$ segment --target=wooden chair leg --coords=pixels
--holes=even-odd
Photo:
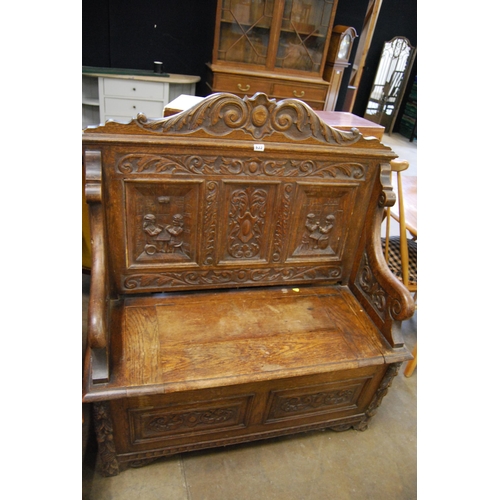
[[[409,361],[405,369],[404,374],[406,377],[410,377],[413,373],[417,365],[417,345],[416,343],[412,352],[414,359]]]

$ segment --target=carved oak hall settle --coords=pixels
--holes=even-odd
[[[397,156],[376,139],[366,139],[355,129],[347,132],[330,128],[304,103],[293,99],[277,102],[261,93],[245,99],[229,94],[213,94],[188,111],[154,121],[140,115],[128,124],[111,123],[84,131],[83,144],[86,173],[86,198],[90,207],[93,264],[90,297],[88,347],[85,360],[84,401],[93,403],[102,474],[112,475],[129,465],[139,465],[161,456],[323,428],[365,430],[403,361],[411,359],[396,325],[413,314],[414,304],[408,292],[387,268],[381,248],[380,230],[384,207],[395,203],[390,177],[390,160]]]

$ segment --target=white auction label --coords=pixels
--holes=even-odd
[[[254,151],[264,151],[265,149],[265,145],[263,144],[254,144]]]

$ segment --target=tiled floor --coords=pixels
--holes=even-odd
[[[128,469],[116,477],[102,478],[96,470],[96,444],[90,427],[83,460],[83,500],[154,500],[253,500],[257,499],[274,500],[367,500],[411,500],[417,498],[417,371],[408,379],[400,371],[367,431],[361,432],[352,430],[338,433],[331,431],[313,432],[213,450],[187,453],[163,459],[139,469]],[[410,175],[416,175],[416,142],[411,143],[397,134],[384,137],[384,142],[392,147],[401,157],[410,161]],[[402,325],[407,346],[411,350],[416,341],[417,314]],[[83,312],[88,302],[89,275],[83,275]],[[84,313],[83,330],[87,330]]]

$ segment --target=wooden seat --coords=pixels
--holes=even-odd
[[[380,337],[377,330],[359,308],[358,303],[348,288],[307,286],[299,288],[284,287],[169,294],[163,296],[126,298],[115,304],[113,314],[120,318],[113,324],[111,343],[122,346],[115,353],[113,378],[105,389],[114,395],[121,391],[125,397],[139,387],[141,393],[158,391],[169,392],[187,389],[197,389],[316,373],[362,366],[382,364],[394,355]]]
[[[277,102],[263,94],[243,99],[230,94],[214,94],[188,110],[167,118],[152,120],[140,115],[128,124],[110,123],[83,132],[86,187],[92,234],[92,274],[83,400],[93,404],[101,470],[107,476],[165,455],[319,429],[366,429],[401,364],[411,357],[396,325],[413,314],[414,304],[410,294],[388,269],[381,247],[380,230],[384,209],[396,201],[390,179],[390,162],[396,155],[376,139],[365,139],[357,130],[341,131],[327,126],[305,103],[292,99]]]
[[[403,283],[408,290],[413,293],[416,300],[417,292],[417,235],[416,222],[407,227],[406,218],[402,172],[408,169],[409,165],[409,161],[397,159],[391,161],[391,171],[396,172],[398,196],[398,212],[395,218],[399,224],[399,236],[390,236],[391,209],[387,207],[386,232],[386,236],[382,243],[384,247],[385,257],[390,269]],[[408,377],[412,375],[416,367],[417,361],[417,344],[412,351],[413,359],[408,362],[404,374]],[[411,239],[408,239],[408,233],[411,233]]]

